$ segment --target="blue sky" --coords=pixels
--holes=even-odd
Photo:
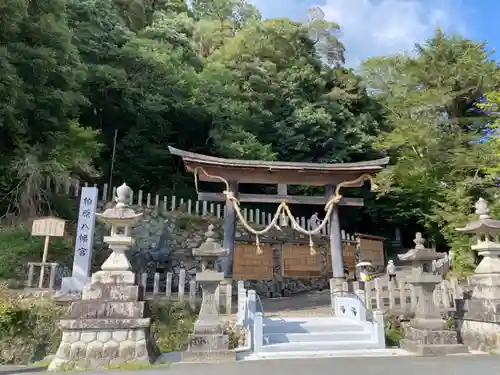
[[[414,43],[422,41],[431,34],[438,24],[447,32],[456,32],[477,41],[487,41],[490,49],[500,48],[500,33],[495,28],[500,22],[500,0],[248,0],[258,6],[265,18],[285,17],[303,21],[307,19],[307,9],[312,6],[320,6],[326,14],[326,19],[337,22],[342,30],[341,39],[347,50],[347,65],[355,66],[368,57],[412,50]],[[500,52],[496,52],[494,56],[500,60]]]

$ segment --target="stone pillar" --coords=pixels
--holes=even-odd
[[[330,237],[330,248],[332,260],[332,270],[334,279],[345,279],[344,268],[343,249],[342,242],[340,224],[338,212],[338,205],[334,205],[330,219],[329,217],[330,231],[329,235]],[[334,195],[335,191],[335,186],[327,186],[327,193],[328,199]]]
[[[111,235],[104,237],[104,242],[108,243],[113,252],[101,267],[101,271],[94,273],[90,283],[84,286],[81,301],[72,303],[68,318],[61,320],[62,340],[55,357],[49,367],[49,371],[56,371],[62,365],[71,365],[78,369],[97,369],[125,363],[138,362],[153,363],[160,354],[153,340],[151,329],[151,320],[147,303],[144,299],[144,289],[138,286],[125,252],[135,241],[129,236],[130,228],[142,214],[137,214],[127,206],[131,190],[124,184],[117,189],[117,206],[95,216],[102,221],[111,225]]]
[[[201,258],[202,270],[196,274],[196,281],[201,284],[202,292],[202,302],[199,314],[194,326],[194,334],[190,337],[188,350],[183,353],[183,360],[188,361],[211,361],[232,360],[236,359],[234,352],[229,350],[229,338],[223,332],[215,296],[216,289],[224,278],[224,273],[215,271],[216,262],[219,257],[228,251],[222,248],[214,239],[213,225],[210,225],[206,234],[206,241],[197,249],[193,249],[193,256]]]
[[[464,345],[458,344],[458,339],[457,332],[448,330],[446,322],[442,317],[434,301],[433,294],[437,284],[441,283],[441,277],[432,273],[431,270],[432,261],[442,258],[444,254],[438,253],[433,249],[425,248],[423,238],[419,232],[414,240],[416,247],[408,252],[397,256],[402,260],[412,262],[412,273],[407,281],[415,288],[418,299],[414,319],[411,320],[405,339],[401,340],[400,344],[401,348],[411,351],[423,356],[430,356],[463,353],[468,353],[468,348]]]

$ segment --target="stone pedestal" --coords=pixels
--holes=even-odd
[[[154,343],[151,331],[151,321],[147,304],[144,298],[142,287],[133,284],[135,275],[131,273],[122,273],[110,271],[100,271],[93,275],[93,283],[85,286],[82,295],[82,300],[72,303],[68,318],[60,321],[60,327],[63,333],[61,343],[49,369],[53,371],[62,365],[70,365],[80,369],[93,369],[133,362],[153,363],[160,354]]]
[[[466,301],[464,308],[459,313],[464,319],[460,325],[460,331],[463,342],[473,349],[483,351],[498,350],[500,347],[500,274],[492,274],[486,275],[480,274],[470,277],[470,287],[472,287],[472,295],[470,299]]]
[[[420,328],[412,327],[408,327],[405,339],[400,341],[400,346],[401,348],[415,353],[421,356],[436,356],[452,354],[468,353],[468,347],[465,345],[458,344],[458,339],[456,331],[445,330],[445,326],[443,329],[428,329],[425,327]]]

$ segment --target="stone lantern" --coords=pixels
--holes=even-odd
[[[135,275],[131,270],[131,265],[125,253],[125,251],[135,243],[134,239],[130,236],[130,229],[139,219],[143,213],[136,214],[134,210],[128,207],[128,203],[130,200],[131,189],[125,183],[116,189],[117,196],[116,201],[117,203],[115,207],[107,209],[102,214],[96,213],[96,219],[110,226],[110,235],[103,238],[103,241],[109,245],[109,247],[113,252],[101,266],[101,270],[106,271],[110,271],[113,275],[122,277],[122,281],[134,283],[135,279]],[[102,273],[98,272],[93,275],[93,280],[98,278]]]
[[[471,249],[477,251],[478,255],[482,256],[483,258],[479,265],[476,267],[475,274],[500,274],[500,261],[499,257],[500,253],[500,220],[494,220],[489,217],[489,213],[488,202],[482,198],[480,198],[475,205],[476,210],[475,213],[479,215],[479,219],[469,223],[463,228],[457,228],[456,230],[461,233],[472,234],[476,235],[476,244],[471,246]]]
[[[458,232],[476,235],[476,243],[470,247],[483,258],[475,270],[475,274],[468,278],[467,287],[469,297],[464,301],[465,305],[460,310],[464,317],[461,327],[461,336],[465,344],[469,345],[473,349],[477,349],[483,351],[498,350],[499,344],[498,338],[500,334],[500,317],[499,313],[500,299],[500,261],[498,257],[500,253],[500,220],[490,219],[489,214],[488,202],[481,197],[475,205],[475,213],[479,216],[478,220],[469,223],[463,228],[456,228]]]
[[[436,355],[460,353],[465,353],[469,351],[466,346],[458,344],[458,340],[457,333],[447,329],[446,321],[442,317],[440,312],[434,301],[433,294],[436,287],[441,281],[441,277],[432,273],[432,262],[443,257],[445,254],[438,253],[433,249],[426,248],[421,233],[417,233],[414,240],[415,244],[415,248],[408,251],[407,253],[398,255],[399,259],[403,261],[410,261],[412,266],[412,273],[407,280],[415,289],[417,298],[415,317],[411,321],[405,339],[400,341],[401,348],[423,355]]]
[[[113,252],[103,264],[100,270],[92,275],[91,282],[83,287],[82,300],[73,302],[69,311],[69,317],[60,321],[62,340],[54,359],[48,369],[55,371],[63,365],[71,365],[78,369],[94,369],[134,362],[153,363],[160,354],[154,342],[151,327],[151,320],[147,303],[144,299],[144,289],[138,285],[125,252],[135,241],[130,236],[130,227],[135,224],[141,215],[127,206],[131,189],[125,183],[117,189],[116,206],[96,215],[102,221],[111,225],[110,235],[103,238]]]
[[[216,271],[216,265],[219,257],[227,254],[227,250],[221,247],[219,243],[214,240],[214,226],[210,225],[206,234],[206,241],[198,248],[193,250],[193,255],[201,260],[202,267],[201,272],[196,273],[196,281],[201,285],[202,291],[202,301],[200,311],[197,319],[194,325],[194,333],[190,338],[188,350],[183,355],[183,360],[198,360],[205,361],[227,359],[225,360],[235,359],[235,353],[229,350],[229,342],[228,335],[224,335],[215,298],[216,289],[224,279],[224,273]]]

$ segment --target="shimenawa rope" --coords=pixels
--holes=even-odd
[[[286,217],[289,218],[293,228],[301,233],[309,236],[310,254],[315,256],[314,244],[312,238],[313,235],[318,234],[324,228],[330,217],[335,205],[343,198],[339,190],[344,187],[354,187],[358,186],[360,182],[364,181],[371,180],[370,174],[364,174],[354,180],[341,182],[337,186],[334,194],[325,205],[326,216],[317,227],[312,230],[308,230],[302,227],[295,219],[286,201],[282,201],[278,207],[274,216],[270,223],[263,230],[257,230],[252,228],[242,214],[240,207],[240,203],[230,188],[229,182],[222,177],[209,174],[201,167],[195,167],[194,172],[195,187],[198,194],[199,193],[198,186],[199,176],[199,172],[201,172],[210,179],[218,180],[225,184],[225,189],[223,193],[233,206],[238,217],[243,225],[248,231],[256,236],[256,240],[257,254],[262,254],[262,250],[260,246],[259,236],[268,232],[273,228],[281,229],[277,224],[281,216],[281,225],[286,227],[287,223]]]

